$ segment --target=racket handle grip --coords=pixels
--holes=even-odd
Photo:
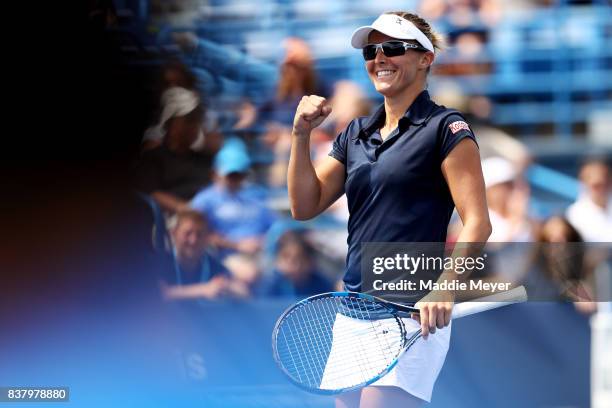
[[[477,313],[517,303],[525,302],[527,299],[527,294],[524,286],[520,286],[505,292],[501,292],[475,300],[457,304],[453,309],[452,314],[452,318],[455,319],[471,315]]]

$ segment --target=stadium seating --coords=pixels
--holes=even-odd
[[[549,170],[535,169],[529,173],[536,195],[537,212],[548,215],[569,202],[568,192],[559,188],[554,180],[565,175],[575,175],[576,165],[569,169],[566,162],[548,154],[551,144],[539,141],[554,141],[561,149],[556,157],[573,153],[571,163],[589,151],[582,142],[588,134],[589,122],[595,113],[612,111],[612,47],[611,34],[612,8],[603,1],[595,1],[590,7],[570,5],[565,0],[550,8],[505,11],[499,24],[489,28],[488,41],[481,52],[469,60],[492,65],[491,71],[485,74],[453,76],[447,78],[466,95],[485,95],[494,102],[491,118],[493,124],[509,130],[511,134],[524,139],[530,148],[533,140],[537,141],[532,150],[534,157],[546,156]],[[194,22],[186,26],[158,23],[151,25],[147,2],[116,1],[117,9],[132,19],[120,29],[129,32],[128,50],[141,48],[147,52],[148,58],[131,60],[133,64],[154,64],[161,61],[164,53],[179,53],[168,37],[172,31],[193,30],[201,38],[247,54],[275,66],[283,55],[282,40],[290,35],[304,38],[311,46],[315,59],[318,75],[330,84],[341,79],[350,79],[362,85],[370,98],[378,102],[381,98],[370,85],[359,53],[347,45],[354,27],[369,23],[380,12],[393,9],[417,9],[418,1],[382,1],[378,2],[339,0],[322,7],[320,1],[282,0],[265,0],[254,3],[243,0],[211,1],[197,12]],[[210,72],[221,83],[233,85],[224,87],[249,96],[270,94],[270,90],[249,82],[239,83],[223,79],[223,72]],[[451,47],[438,56],[438,65],[442,66],[463,61],[455,48]],[[438,75],[428,86],[434,95],[445,83]],[[434,27],[444,33],[452,29],[446,20],[434,21]],[[257,153],[255,162],[270,160]],[[158,53],[151,51],[157,43]]]

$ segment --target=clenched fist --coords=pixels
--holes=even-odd
[[[327,103],[326,99],[322,97],[314,95],[303,96],[297,108],[293,125],[293,133],[299,136],[307,137],[313,129],[320,125],[323,121],[330,113],[332,109]]]

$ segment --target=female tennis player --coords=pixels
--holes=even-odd
[[[336,138],[328,158],[314,168],[310,158],[309,133],[328,116],[331,110],[325,99],[317,95],[304,96],[297,109],[293,126],[291,152],[288,171],[288,186],[293,218],[303,220],[314,218],[346,192],[350,214],[347,263],[344,279],[345,288],[350,291],[361,291],[360,248],[363,242],[444,242],[452,210],[456,207],[464,225],[457,242],[486,242],[491,230],[486,204],[484,184],[477,145],[473,133],[460,113],[435,104],[426,90],[428,73],[441,43],[427,22],[416,15],[404,12],[393,12],[380,15],[372,25],[358,28],[353,34],[350,45],[362,50],[367,73],[376,90],[384,96],[384,103],[372,116],[354,119]],[[433,386],[445,359],[450,336],[450,317],[454,299],[453,293],[437,293],[435,300],[428,294],[418,300],[416,306],[420,308],[420,322],[405,318],[408,328],[417,331],[420,325],[425,338],[404,354],[392,372],[362,390],[342,394],[336,401],[336,407],[414,407],[430,401]],[[407,293],[407,298],[413,298],[415,294]]]

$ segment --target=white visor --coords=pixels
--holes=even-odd
[[[491,157],[482,161],[482,168],[486,189],[496,185],[513,181],[518,177],[518,173],[513,164],[507,159],[500,157]]]
[[[164,92],[161,97],[162,111],[160,118],[159,124],[163,126],[171,118],[178,116],[184,116],[195,110],[200,102],[199,97],[195,92],[181,87],[171,87]]]
[[[393,38],[405,40],[416,40],[422,46],[428,50],[435,53],[433,45],[429,39],[411,22],[403,18],[393,14],[382,14],[376,19],[372,25],[360,27],[354,31],[351,40],[352,47],[360,49],[368,44],[368,35],[374,30],[378,31]]]

